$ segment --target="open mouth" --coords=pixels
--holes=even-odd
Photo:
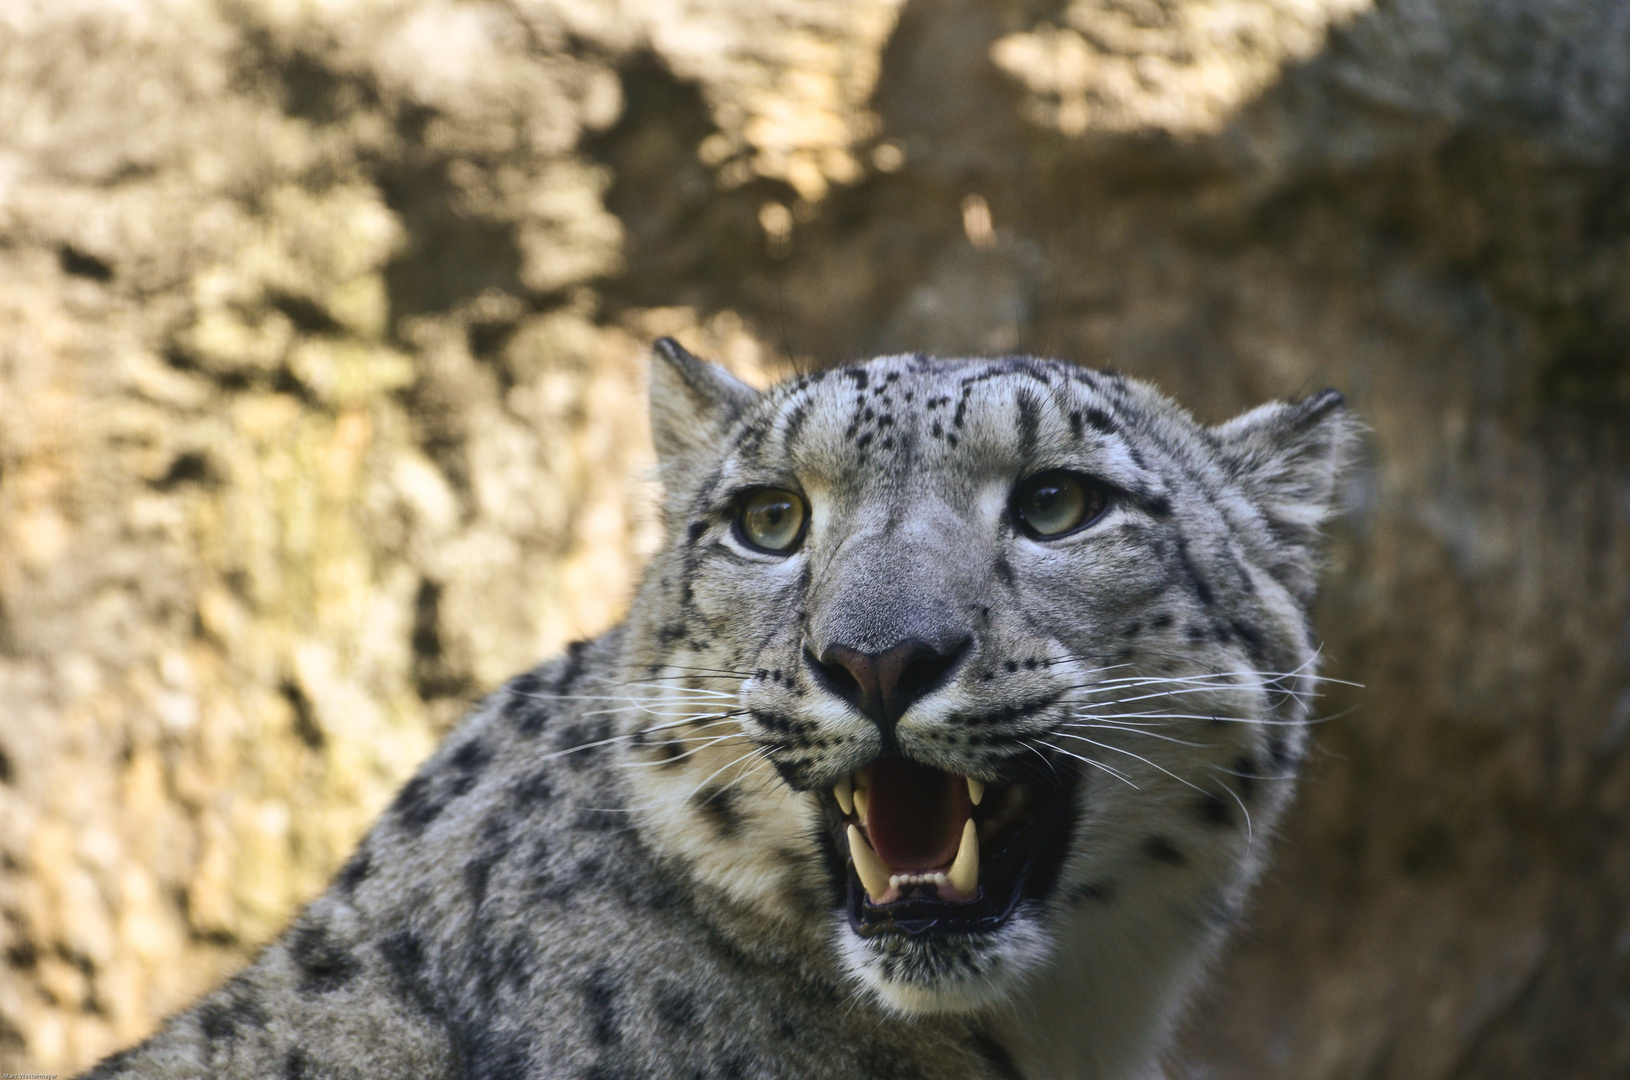
[[[950,774],[902,757],[885,757],[839,780],[828,803],[828,821],[840,851],[847,850],[847,905],[851,927],[863,936],[892,931],[964,933],[993,930],[1006,922],[1022,899],[1046,896],[1063,858],[1071,803],[1069,771],[1061,768],[1057,781],[1023,780],[992,782]]]

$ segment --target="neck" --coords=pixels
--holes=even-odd
[[[1073,921],[1052,963],[1030,980],[1012,1005],[995,1018],[994,1028],[1025,1080],[1155,1080],[1162,1075],[1157,1059],[1169,1043],[1183,1004],[1221,934],[1207,929],[1197,945],[1194,922],[1176,917],[1162,920],[1158,911],[1130,904],[1108,908],[1094,900],[1095,908]]]

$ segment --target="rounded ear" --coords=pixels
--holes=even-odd
[[[1328,388],[1296,403],[1274,402],[1262,405],[1210,430],[1234,477],[1264,513],[1274,534],[1283,545],[1286,564],[1303,569],[1309,591],[1319,527],[1333,512],[1338,480],[1354,459],[1362,425],[1345,410],[1343,394]]]
[[[665,470],[703,450],[717,449],[718,439],[743,412],[757,400],[759,393],[720,367],[695,357],[669,336],[654,341],[650,389],[650,412],[652,433],[659,460]]]

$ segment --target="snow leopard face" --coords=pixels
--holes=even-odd
[[[642,706],[628,731],[641,828],[728,906],[798,932],[893,1008],[910,1013],[990,1007],[1030,981],[1076,972],[1082,987],[1121,985],[1112,968],[1180,969],[1157,959],[1207,949],[1236,911],[1299,758],[1316,681],[1306,610],[1313,589],[1314,542],[1351,436],[1338,393],[1264,407],[1208,429],[1148,385],[1046,359],[941,360],[901,355],[789,380],[760,394],[667,341],[658,342],[651,400],[669,535],[641,590],[625,651],[625,677]]]

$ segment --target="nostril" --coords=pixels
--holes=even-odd
[[[822,685],[888,730],[911,705],[943,684],[967,652],[971,639],[965,639],[945,653],[918,639],[909,639],[881,653],[868,653],[838,645],[829,646],[819,657],[806,649],[806,661]]]
[[[909,660],[901,671],[894,696],[898,703],[898,708],[901,713],[913,703],[939,687],[959,664],[969,645],[967,639],[945,654],[932,650],[920,651]]]
[[[828,662],[816,657],[811,651],[806,650],[805,655],[806,662],[818,681],[825,689],[864,712],[862,687],[854,675],[840,662]]]

